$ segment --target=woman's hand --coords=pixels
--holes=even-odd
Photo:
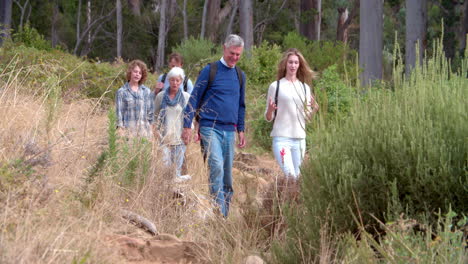
[[[270,97],[268,102],[268,106],[266,116],[267,121],[271,121],[273,118],[273,113],[277,110],[277,106],[273,99]]]
[[[317,102],[313,96],[311,94],[311,98],[309,107],[313,108],[312,109],[312,113],[316,113],[319,109],[319,106]]]
[[[307,121],[311,121],[314,113],[315,113],[319,110],[319,106],[317,102],[313,96],[311,94],[310,99],[310,103],[307,104],[306,115],[306,117]]]

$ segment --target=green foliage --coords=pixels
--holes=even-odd
[[[463,217],[458,223],[454,225],[454,218],[458,215],[454,212],[450,211],[444,216],[439,216],[434,228],[427,226],[423,232],[411,230],[411,220],[400,220],[399,223],[387,224],[385,226],[386,235],[377,240],[369,233],[364,231],[361,234],[361,240],[357,241],[353,235],[349,233],[345,234],[339,245],[340,259],[345,263],[374,263],[378,262],[393,263],[465,263],[466,259],[466,241],[464,241],[463,229],[463,225],[467,223],[467,216]]]
[[[47,108],[46,129],[47,135],[50,135],[51,130],[55,123],[60,106],[61,102],[61,92],[62,88],[60,86],[60,81],[57,76],[52,74],[47,79],[45,84],[48,89],[46,96],[47,102]]]
[[[391,220],[404,211],[408,216],[418,218],[425,217],[434,222],[434,212],[454,210],[461,212],[468,212],[468,196],[466,196],[468,181],[466,172],[468,152],[466,112],[468,112],[466,101],[468,81],[466,77],[468,66],[468,60],[465,59],[458,74],[451,73],[446,59],[442,55],[440,47],[438,55],[426,61],[422,68],[416,68],[408,79],[395,82],[395,91],[381,89],[368,91],[365,100],[354,99],[349,117],[333,126],[319,129],[307,136],[313,138],[316,148],[311,149],[312,161],[303,168],[303,182],[304,215],[298,220],[291,219],[291,234],[293,241],[302,240],[302,247],[316,249],[320,243],[317,239],[322,222],[330,222],[333,231],[339,233],[347,231],[354,232],[358,227],[353,217],[358,215],[362,225],[371,230],[378,229],[375,217],[381,221]],[[296,257],[300,255],[300,249],[293,244],[287,254]],[[329,216],[329,220],[324,219],[325,214]],[[312,255],[319,252],[312,250]]]
[[[222,55],[221,45],[216,45],[208,39],[203,39],[191,37],[190,38],[173,48],[171,52],[176,52],[182,55],[184,59],[184,67],[189,74],[194,75],[198,75],[198,72],[208,63],[218,60]]]
[[[265,121],[264,115],[266,104],[266,94],[268,87],[267,85],[248,85],[247,96],[248,105],[248,109],[246,118],[247,126],[247,134],[251,136],[252,138],[251,142],[256,146],[269,151],[271,148],[271,141],[270,132],[272,128],[273,123]]]
[[[28,47],[37,48],[35,49],[42,50],[51,51],[52,47],[49,41],[45,40],[43,35],[39,34],[38,31],[27,23],[23,28],[23,29],[13,34],[12,36],[15,43],[20,43]]]
[[[21,159],[12,160],[11,162],[7,163],[0,163],[0,201],[4,200],[9,191],[22,185],[26,181],[30,179],[34,176],[35,170],[21,158]]]
[[[307,39],[295,32],[290,32],[285,37],[283,41],[283,46],[284,50],[291,48],[297,48],[304,56],[313,70],[320,73],[332,65],[337,65],[337,71],[343,79],[347,79],[349,83],[357,79],[359,77],[354,73],[353,66],[354,68],[354,63],[357,59],[357,53],[341,42],[329,41],[311,41]]]
[[[315,92],[317,95],[317,100],[321,105],[321,111],[327,113],[333,114],[335,115],[347,113],[349,112],[351,106],[351,102],[353,94],[353,87],[348,87],[340,77],[336,65],[333,65],[325,69],[320,77],[315,83]]]
[[[56,76],[55,85],[59,85],[61,88],[60,94],[66,101],[74,98],[101,98],[103,103],[112,103],[114,100],[115,92],[125,81],[126,65],[118,63],[114,64],[107,63],[91,62],[82,59],[59,50],[46,51],[16,43],[9,43],[5,49],[0,50],[0,71],[5,72],[0,78],[6,78],[11,75],[12,76],[20,75],[24,84],[22,87],[29,87],[28,93],[48,94],[49,90],[50,76]],[[149,73],[146,85],[151,86],[155,81],[155,76]]]
[[[265,40],[260,46],[256,46],[252,48],[251,52],[251,56],[247,56],[247,54],[244,54],[238,64],[241,69],[246,73],[248,79],[249,89],[251,89],[250,84],[257,85],[263,85],[271,82],[276,79],[277,65],[281,58],[281,47],[275,44],[268,44]],[[262,87],[261,92],[257,94],[265,93],[268,87]],[[256,94],[259,91],[255,91]]]

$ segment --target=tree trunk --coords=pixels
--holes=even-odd
[[[207,18],[206,31],[206,35],[208,39],[214,42],[215,41],[218,29],[217,25],[219,25],[219,20],[220,4],[221,4],[220,0],[209,0],[208,3]]]
[[[351,24],[353,19],[357,16],[359,8],[359,0],[354,0],[354,3],[352,9],[350,13],[348,12],[347,8],[338,8],[337,10],[339,14],[339,16],[337,26],[337,41],[341,41],[345,44],[347,43],[348,37],[348,29]]]
[[[239,19],[240,25],[240,34],[241,36],[244,40],[244,49],[247,51],[247,55],[251,54],[250,53],[251,48],[253,45],[253,14],[252,1],[250,0],[241,0],[240,3],[240,15]]]
[[[205,38],[206,33],[206,29],[207,13],[208,8],[209,0],[205,0],[204,3],[202,18],[201,29],[200,37],[201,39]]]
[[[234,0],[230,0],[221,10],[221,0],[209,0],[207,12],[207,17],[206,34],[208,39],[215,43],[219,35],[219,26],[224,20],[230,12],[232,8]]]
[[[302,35],[311,40],[320,40],[321,11],[321,0],[301,0],[300,3],[300,23],[299,28]]]
[[[406,66],[405,71],[406,75],[409,75],[414,67],[420,65],[416,65],[416,60],[420,64],[422,62],[426,41],[426,25],[427,5],[426,0],[406,0],[406,34],[405,57],[405,64]],[[416,58],[417,54],[418,49],[418,58]]]
[[[87,0],[87,27],[90,28],[91,26],[91,0]],[[89,30],[87,38],[87,44],[90,45],[91,41],[91,33]]]
[[[187,0],[184,0],[183,3],[182,13],[183,19],[183,28],[184,40],[187,40],[188,38],[188,26],[187,9],[186,11],[187,4]]]
[[[0,45],[1,47],[4,41],[4,40],[9,38],[10,36],[10,31],[12,15],[12,0],[0,0]]]
[[[77,15],[76,30],[76,39],[77,41],[80,37],[81,31],[80,33],[81,14],[82,0],[79,0],[78,5]]]
[[[238,7],[238,1],[236,0],[232,11],[230,16],[228,24],[226,28],[226,37],[232,34],[232,30],[235,18],[237,13]]]
[[[361,74],[361,82],[362,86],[368,86],[372,84],[372,81],[382,79],[382,61],[383,39],[383,0],[361,0],[360,9],[360,30],[359,53],[359,66],[364,70]]]
[[[59,10],[57,0],[52,0],[53,6],[53,10],[51,26],[51,44],[54,48],[58,45],[59,41],[58,32],[57,26],[58,27],[59,14]]]
[[[460,43],[460,50],[461,54],[464,54],[466,48],[466,44],[468,31],[468,0],[465,0],[465,1],[462,8],[463,8],[463,15],[461,16]]]
[[[141,1],[139,0],[128,0],[128,4],[131,11],[133,15],[138,16],[142,15],[141,14],[140,7],[141,9]]]
[[[116,0],[116,8],[117,36],[116,41],[117,39],[117,59],[122,58],[122,33],[123,29],[122,16],[122,7],[121,0]]]
[[[29,10],[30,10],[29,5],[29,0],[26,0],[23,6],[19,0],[13,0],[13,2],[17,5],[20,10],[21,14],[20,15],[20,19],[19,26],[18,30],[21,32],[23,28],[25,19],[26,12]]]
[[[155,70],[159,70],[163,67],[164,63],[165,50],[166,32],[166,18],[167,0],[161,0],[160,17],[158,40],[157,54],[156,63],[154,68]]]
[[[344,25],[348,19],[349,15],[348,9],[346,8],[338,8],[338,14],[339,12],[337,27],[337,39],[338,41],[342,41],[343,43],[347,43],[348,37],[348,27]]]

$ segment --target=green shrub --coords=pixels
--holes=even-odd
[[[266,104],[266,96],[268,85],[250,85],[249,83],[247,91],[246,100],[248,102],[247,106],[246,123],[247,134],[251,136],[253,140],[250,140],[254,146],[259,147],[267,151],[271,150],[271,140],[270,133],[272,129],[273,122],[267,122],[264,117],[264,115]]]
[[[357,242],[353,234],[347,233],[340,242],[339,247],[339,259],[344,263],[376,263],[380,262],[389,263],[466,263],[466,241],[464,242],[463,226],[468,222],[466,216],[453,226],[454,218],[458,215],[450,210],[445,216],[439,216],[436,224],[435,222],[434,227],[419,224],[412,219],[401,219],[397,222],[386,224],[384,228],[386,233],[377,240],[370,233],[363,231],[360,236],[361,240]],[[423,232],[411,229],[414,224],[420,229],[424,228]]]
[[[354,69],[357,58],[357,53],[341,42],[329,41],[310,41],[294,32],[290,32],[285,37],[283,41],[283,49],[286,50],[289,48],[297,48],[304,56],[313,70],[320,73],[332,65],[337,65],[337,70],[342,79],[346,80],[348,85],[353,82],[354,83],[358,78],[358,74]]]
[[[272,81],[276,80],[277,66],[281,58],[281,47],[274,44],[270,45],[265,41],[258,47],[254,46],[251,51],[251,56],[247,56],[247,54],[244,54],[238,64],[241,69],[245,72],[248,78],[249,89],[251,89],[251,84],[261,86],[261,91],[254,91],[258,94],[266,93],[269,85]]]
[[[28,47],[37,48],[35,49],[42,50],[50,51],[53,49],[50,43],[46,40],[44,38],[36,29],[32,27],[31,27],[28,22],[23,28],[22,30],[15,33],[14,32],[12,36],[15,43],[21,43]]]
[[[316,99],[320,106],[320,111],[318,112],[321,120],[325,121],[326,124],[342,119],[348,115],[351,107],[352,100],[355,95],[354,88],[346,85],[344,81],[340,77],[336,65],[332,65],[323,71],[323,72],[318,80],[314,81],[314,92],[316,96]]]
[[[466,104],[468,81],[466,74],[468,67],[468,59],[464,60],[462,68],[457,74],[449,72],[448,60],[437,54],[434,58],[427,60],[422,68],[417,68],[407,80],[396,81],[395,91],[381,89],[368,91],[365,100],[355,100],[348,118],[334,126],[316,130],[311,136],[316,146],[311,152],[312,156],[311,162],[303,168],[303,197],[304,207],[296,220],[291,219],[291,234],[295,242],[301,240],[303,248],[311,248],[311,254],[317,254],[320,236],[319,231],[325,215],[329,215],[329,221],[334,232],[356,231],[358,227],[352,216],[358,216],[363,225],[370,230],[379,229],[374,217],[382,221],[395,219],[403,211],[410,217],[421,218],[426,217],[432,224],[434,220],[434,212],[454,210],[460,212],[468,212],[467,180],[468,136],[468,123],[466,119],[468,104]],[[289,250],[284,254],[295,258],[301,255],[300,250],[295,244],[290,244]]]
[[[222,56],[222,52],[221,45],[217,45],[207,39],[203,39],[191,37],[172,49],[172,52],[176,52],[182,55],[184,59],[184,67],[186,74],[195,79],[196,79],[200,70],[210,62],[218,60]]]
[[[115,95],[115,91],[123,85],[125,81],[126,65],[120,63],[112,64],[105,62],[91,62],[59,50],[54,50],[48,51],[26,46],[22,44],[8,43],[9,46],[0,50],[0,78],[8,78],[8,76],[20,76],[23,87],[28,88],[28,93],[37,93],[42,94],[48,92],[49,88],[46,84],[49,76],[53,75],[58,77],[60,86],[62,87],[61,95],[66,99],[83,98],[102,98],[103,102],[108,104],[113,103]],[[152,86],[155,82],[156,76],[148,74],[147,86]]]

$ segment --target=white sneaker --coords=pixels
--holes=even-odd
[[[189,175],[182,175],[180,176],[176,176],[174,180],[174,182],[179,183],[187,181],[191,179],[191,176]]]

